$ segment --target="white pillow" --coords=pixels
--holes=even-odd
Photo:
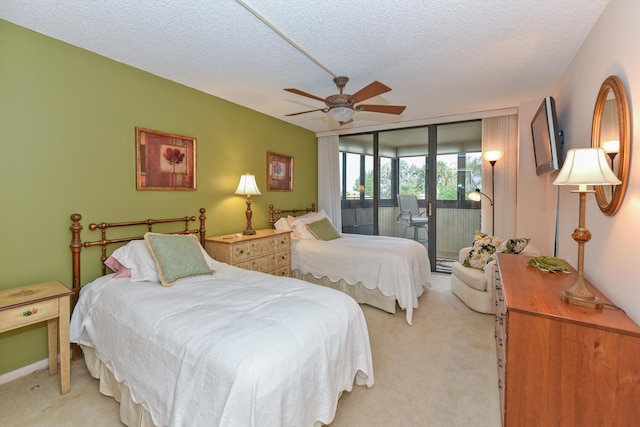
[[[275,222],[274,226],[276,230],[287,231],[292,231],[292,229],[287,218],[280,218],[279,220]]]
[[[124,246],[117,249],[110,255],[125,267],[131,270],[131,276],[130,280],[134,282],[141,281],[154,281],[159,282],[159,278],[154,260],[144,240],[132,240]]]
[[[329,219],[324,210],[324,208],[318,212],[311,212],[299,217],[295,217],[292,223],[293,235],[296,238],[301,239],[314,240],[318,239],[307,229],[306,225],[317,221],[325,218]]]
[[[156,282],[160,282],[159,276],[157,270],[155,261],[145,241],[146,240],[133,240],[116,250],[110,255],[125,267],[131,270],[131,282],[137,282],[147,281]],[[215,269],[215,267],[218,263],[210,257],[198,241],[202,253],[207,263],[211,269]]]

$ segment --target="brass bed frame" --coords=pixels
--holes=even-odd
[[[293,216],[297,216],[297,214],[304,214],[312,212],[316,212],[316,204],[311,202],[311,208],[293,209],[287,209],[289,210],[281,209],[275,209],[273,204],[269,204],[269,228],[274,229],[275,227],[275,222],[282,217],[282,214],[292,214]]]
[[[101,229],[101,236],[100,240],[87,241],[81,241],[81,232],[83,228],[80,222],[83,217],[77,213],[71,215],[71,219],[72,223],[70,227],[72,236],[70,247],[72,254],[72,288],[73,292],[72,301],[72,308],[74,307],[78,299],[81,287],[81,251],[83,247],[101,246],[101,263],[102,275],[107,274],[107,268],[104,262],[107,258],[107,246],[112,244],[128,242],[134,240],[139,240],[145,237],[138,234],[134,236],[107,239],[107,230],[112,228],[123,227],[132,227],[145,225],[148,231],[152,233],[154,225],[160,224],[183,223],[184,227],[180,230],[172,232],[174,234],[194,234],[198,235],[200,243],[204,245],[206,230],[206,223],[205,208],[200,208],[200,213],[199,217],[193,216],[188,216],[176,218],[152,219],[111,223],[92,223],[87,227],[91,230]],[[190,228],[190,223],[194,222],[199,219],[199,228]]]

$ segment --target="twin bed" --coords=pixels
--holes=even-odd
[[[366,323],[359,305],[344,293],[291,278],[283,278],[236,268],[211,259],[202,248],[206,231],[205,212],[202,208],[199,217],[91,224],[89,230],[101,230],[101,236],[91,241],[82,241],[81,215],[75,214],[71,217],[74,308],[71,324],[71,339],[82,348],[87,366],[92,376],[100,379],[100,391],[120,401],[120,419],[128,426],[305,426],[328,424],[333,420],[340,394],[352,389],[354,383],[371,387],[374,382],[370,343]],[[99,245],[103,276],[81,287],[81,251]],[[154,232],[153,226],[183,223],[183,228],[164,235]],[[131,229],[133,237],[107,238],[112,228]],[[105,263],[115,271],[107,274]],[[190,228],[198,218],[200,227]],[[116,244],[121,246],[114,251],[109,250]]]
[[[326,241],[318,237],[306,229],[308,225],[328,218],[324,211],[317,212],[313,203],[310,208],[294,209],[275,209],[274,205],[270,205],[269,214],[270,228],[292,231],[292,273],[293,277],[339,290],[352,296],[356,301],[370,305],[394,314],[397,306],[405,311],[407,323],[412,324],[413,309],[418,307],[418,299],[430,285],[431,277],[431,268],[426,248],[416,241],[402,238],[341,233],[331,233]]]

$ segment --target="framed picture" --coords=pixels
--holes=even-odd
[[[137,190],[196,190],[196,138],[141,128],[136,128],[136,151],[137,161],[136,184]]]
[[[267,191],[293,191],[293,157],[281,154],[271,152],[267,152]]]

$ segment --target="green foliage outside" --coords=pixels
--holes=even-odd
[[[414,194],[421,199],[425,199],[425,176],[426,170],[424,166],[410,163],[400,159],[399,170],[400,194]],[[456,200],[458,191],[458,170],[452,167],[443,161],[437,161],[437,200]],[[464,185],[468,193],[477,187],[481,187],[481,168],[482,160],[479,154],[467,155],[466,161],[467,165]],[[391,162],[382,162],[380,170],[380,199],[389,199],[393,198],[391,186]],[[374,189],[373,170],[368,170],[365,175],[365,198],[372,198]],[[355,193],[359,193],[360,181],[356,178],[351,189]]]

